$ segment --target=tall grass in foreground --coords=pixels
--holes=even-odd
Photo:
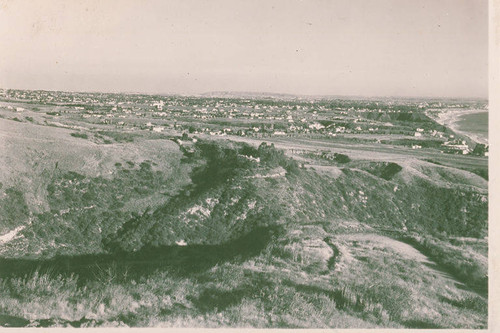
[[[315,328],[342,327],[346,328],[369,327],[481,327],[487,307],[485,300],[470,293],[452,289],[447,291],[440,282],[423,271],[417,262],[410,264],[381,249],[374,249],[372,257],[331,275],[320,276],[317,272],[305,273],[304,264],[291,257],[276,257],[278,242],[272,242],[261,254],[244,262],[228,262],[219,264],[198,273],[183,275],[173,269],[153,272],[143,276],[118,263],[92,267],[92,278],[83,282],[79,276],[72,274],[63,276],[50,271],[36,271],[21,277],[4,278],[0,280],[0,314],[22,317],[35,326],[150,326],[203,327],[306,327]]]

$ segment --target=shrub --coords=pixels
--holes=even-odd
[[[345,154],[335,153],[334,156],[334,160],[339,163],[347,163],[351,161],[351,159],[346,155]]]
[[[88,135],[84,133],[80,133],[74,132],[75,133],[70,133],[70,135],[77,138],[88,139]]]
[[[393,178],[395,174],[396,174],[402,170],[402,168],[400,165],[391,162],[387,164],[387,165],[382,171],[380,177],[386,180],[389,180]]]
[[[5,189],[5,195],[0,200],[0,233],[22,224],[28,219],[29,215],[29,210],[23,193],[19,190],[13,187]]]
[[[136,134],[128,133],[124,132],[106,131],[99,131],[98,133],[113,139],[117,142],[133,142],[135,137],[138,135]]]
[[[289,172],[298,172],[299,168],[298,163],[294,160],[285,156],[284,151],[276,149],[273,143],[270,145],[264,142],[258,147],[258,155],[263,163],[270,167],[275,167],[280,166],[284,168]]]

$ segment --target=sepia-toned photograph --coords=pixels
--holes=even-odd
[[[308,1],[152,0],[0,0],[0,328],[172,328],[489,329],[489,290],[489,134],[489,29],[492,4],[485,0],[312,0]]]

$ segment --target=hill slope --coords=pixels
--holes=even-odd
[[[264,143],[257,147],[235,142],[184,141],[178,146],[167,140],[140,140],[125,144],[100,145],[72,136],[65,130],[42,127],[11,127],[3,134],[10,138],[6,146],[15,158],[2,160],[3,165],[20,178],[19,184],[6,177],[0,208],[9,212],[1,221],[5,231],[24,226],[0,246],[1,325],[18,322],[34,326],[217,326],[290,327],[485,327],[487,320],[487,247],[482,239],[487,233],[487,189],[483,180],[472,174],[418,161],[404,163],[364,161],[338,163],[330,175],[327,167],[317,172],[312,168],[303,168],[281,151]],[[44,154],[32,171],[20,167],[30,156],[31,149]],[[22,136],[5,134],[11,131],[26,131],[26,137],[35,142],[29,149]],[[97,156],[92,168],[84,168],[86,157]],[[43,205],[32,205],[29,195],[36,196]],[[34,140],[39,130],[40,142]]]

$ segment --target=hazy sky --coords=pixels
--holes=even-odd
[[[236,1],[120,1],[116,0],[100,1],[5,1],[0,1],[0,87],[11,88],[86,91],[118,91],[164,93],[195,93],[213,91],[254,91],[311,94],[384,96],[449,96],[486,97],[488,84],[488,0],[426,0]]]

